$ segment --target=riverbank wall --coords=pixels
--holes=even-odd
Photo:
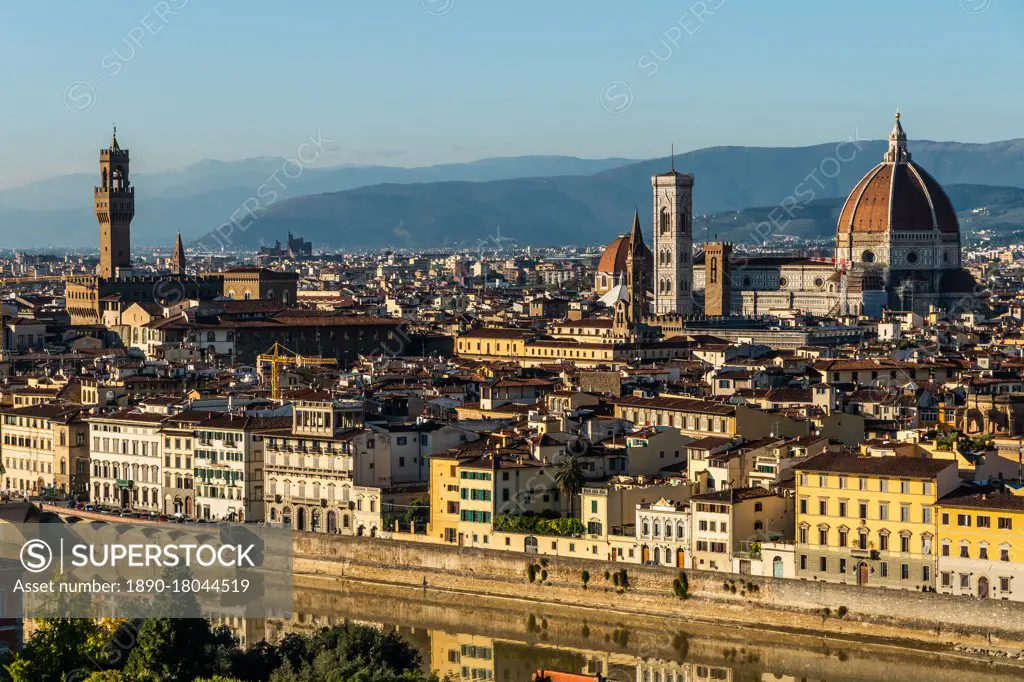
[[[459,594],[476,594],[634,614],[647,614],[696,622],[728,624],[840,637],[913,642],[946,647],[978,647],[1017,654],[1024,650],[1024,604],[879,588],[863,588],[812,581],[777,579],[691,570],[685,571],[688,599],[677,596],[678,569],[393,541],[384,539],[299,533],[295,537],[295,572],[299,575],[348,578],[400,585],[422,586],[425,580],[431,591],[448,591],[457,600]],[[584,588],[584,570],[590,578]]]

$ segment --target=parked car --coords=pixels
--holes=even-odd
[[[94,512],[96,511],[96,507],[92,504],[88,504],[84,506],[84,510],[88,512]]]

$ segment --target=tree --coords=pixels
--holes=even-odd
[[[416,650],[395,633],[384,633],[373,627],[349,623],[322,629],[310,638],[286,638],[282,643],[282,658],[285,662],[270,678],[272,682],[341,682],[351,680],[374,682],[421,682],[424,678],[419,669],[421,658]]]
[[[585,480],[585,473],[581,462],[577,456],[572,454],[567,454],[555,465],[553,477],[558,489],[565,495],[569,497],[570,507],[570,516],[575,517],[573,503],[574,498],[579,495],[582,491]]]
[[[53,618],[38,620],[36,630],[23,649],[6,668],[13,682],[59,682],[65,679],[83,679],[82,671],[94,671],[107,660],[107,644],[110,634],[99,622],[91,619]]]

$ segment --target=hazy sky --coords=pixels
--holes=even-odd
[[[524,154],[647,157],[712,145],[806,145],[850,137],[884,138],[898,106],[911,139],[982,141],[1024,137],[1024,94],[1019,87],[1024,54],[1024,3],[1017,0],[646,0],[131,0],[1,0],[0,5],[0,63],[4,72],[0,143],[0,188],[66,172],[91,171],[115,121],[139,172],[176,168],[203,158],[236,159],[267,155],[289,156],[318,129],[337,149],[322,163],[377,163],[408,166]]]

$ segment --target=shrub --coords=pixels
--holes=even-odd
[[[535,582],[536,576],[536,567],[532,564],[528,564],[526,570],[529,581],[531,583]]]
[[[618,572],[619,574],[619,585],[624,589],[629,589],[629,584],[628,574],[626,569],[622,569]]]
[[[541,582],[546,582],[548,578],[548,574],[546,570],[542,570],[541,573]]]
[[[612,576],[612,581],[615,587],[619,587],[620,585],[620,579],[619,572],[615,572]]]
[[[848,613],[848,609],[844,606],[840,606],[837,610],[837,615],[840,619],[845,618],[845,617]]]
[[[581,574],[581,579],[585,589],[590,580],[590,575],[588,571],[584,569]]]
[[[604,573],[604,578],[605,580],[609,580],[611,579],[611,575],[609,571],[607,569]]]
[[[824,607],[822,610],[822,616],[823,622],[829,618],[832,614],[831,609],[828,607]]]
[[[730,588],[730,590],[732,594],[736,594],[737,593],[737,589],[735,585],[731,585]]]
[[[688,599],[689,595],[688,590],[688,578],[684,572],[680,572],[678,576],[673,583],[673,591],[676,596],[681,599]]]
[[[728,581],[724,581],[723,584],[723,590],[727,592],[730,590],[730,586]]]

